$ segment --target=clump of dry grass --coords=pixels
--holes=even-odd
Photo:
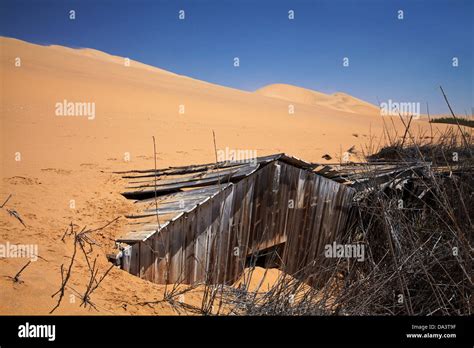
[[[357,206],[357,217],[349,235],[360,237],[366,246],[367,262],[353,264],[345,278],[345,284],[337,300],[345,313],[355,315],[470,315],[472,311],[472,241],[474,206],[474,166],[472,137],[467,133],[461,137],[452,130],[448,130],[435,142],[426,143],[419,139],[413,139],[406,145],[395,142],[368,157],[372,160],[395,160],[403,164],[416,162],[424,164],[421,169],[414,169],[401,178],[395,177],[386,185],[369,184],[365,191],[358,195]]]

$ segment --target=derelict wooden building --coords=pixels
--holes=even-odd
[[[338,241],[348,222],[354,190],[314,172],[311,164],[283,154],[279,154],[241,162],[225,162],[203,165],[131,172],[124,176],[130,182],[124,196],[135,200],[141,212],[129,217],[128,231],[117,241],[126,245],[123,251],[122,268],[135,275],[156,283],[183,283],[192,284],[197,282],[232,283],[240,276],[247,263],[256,256],[272,249],[273,261],[287,273],[309,282],[314,281],[323,274],[330,261],[324,258],[324,245]],[[158,211],[156,210],[155,187],[157,199]]]

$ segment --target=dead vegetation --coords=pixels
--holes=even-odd
[[[20,276],[23,271],[31,264],[31,260],[29,260],[13,277],[7,276],[7,278],[12,280],[14,283],[18,283],[20,284],[24,282],[24,281],[20,279]]]
[[[426,164],[420,169],[412,170],[401,177],[395,177],[385,185],[372,187],[368,185],[367,189],[359,194],[357,201],[358,216],[351,233],[360,237],[366,246],[367,262],[353,264],[353,268],[346,276],[345,282],[350,285],[344,287],[341,293],[346,314],[358,315],[388,314],[395,315],[471,315],[471,295],[472,221],[474,205],[473,198],[474,182],[473,177],[472,138],[467,145],[454,134],[442,136],[440,142],[420,145],[415,139],[410,145],[393,144],[369,158],[386,160],[398,158],[401,162],[415,161]]]
[[[87,229],[85,225],[79,232],[75,229],[76,225],[71,222],[61,239],[65,243],[67,237],[72,237],[73,251],[67,269],[62,263],[60,267],[61,283],[59,289],[50,297],[54,298],[58,296],[56,305],[51,309],[50,314],[56,311],[59,307],[65,295],[67,288],[81,299],[81,306],[92,308],[98,311],[98,307],[91,299],[92,294],[100,285],[114,266],[113,264],[99,276],[99,268],[97,264],[97,256],[92,259],[94,247],[99,245],[91,236],[94,232],[98,232],[104,229],[118,220],[119,216],[103,226],[95,229]],[[82,251],[82,255],[88,267],[89,275],[89,279],[83,292],[79,292],[71,286],[69,284],[77,257],[78,250]]]
[[[12,194],[10,194],[6,199],[0,206],[0,209],[5,209],[10,216],[15,218],[16,219],[22,224],[25,229],[26,227],[26,225],[23,219],[18,212],[14,209],[10,209],[6,207],[5,206],[12,196]]]

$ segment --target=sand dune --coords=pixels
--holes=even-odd
[[[0,185],[0,204],[11,194],[7,207],[16,210],[26,222],[26,228],[4,210],[0,209],[0,240],[12,243],[38,243],[40,256],[46,259],[34,263],[22,274],[23,284],[14,284],[5,276],[13,276],[25,263],[25,259],[0,259],[0,313],[23,314],[27,313],[46,314],[56,303],[50,296],[58,289],[61,279],[59,271],[61,264],[67,263],[72,252],[70,239],[60,240],[71,221],[79,226],[98,227],[115,218],[134,211],[134,205],[119,195],[125,183],[112,171],[153,167],[153,136],[157,137],[158,167],[196,163],[207,163],[214,160],[212,129],[216,134],[218,149],[254,149],[258,156],[284,151],[309,161],[326,162],[320,157],[327,153],[336,160],[340,153],[353,146],[358,149],[372,138],[376,144],[382,134],[383,121],[371,105],[344,94],[327,95],[287,85],[270,85],[254,93],[224,87],[182,76],[134,61],[126,67],[124,58],[89,49],[74,49],[57,46],[42,46],[8,38],[0,38],[1,114]],[[171,308],[140,306],[137,302],[159,296],[164,289],[117,270],[113,270],[93,296],[101,313],[137,314],[146,313],[171,313]],[[94,236],[100,246],[95,251],[102,271],[109,267],[104,254],[113,247],[113,238],[122,232],[124,221],[121,220]],[[56,104],[65,101],[95,103],[95,117],[56,116]],[[78,260],[72,279],[73,287],[80,291],[84,289],[88,272],[85,260]],[[66,301],[58,313],[96,313],[79,306],[80,302]],[[426,122],[415,121],[413,128],[427,129]],[[295,104],[295,114],[287,113],[290,101]],[[21,58],[21,66],[15,66],[16,58]],[[395,126],[400,127],[399,121],[395,119]]]
[[[344,93],[338,92],[330,95],[296,86],[285,84],[271,84],[258,89],[255,93],[269,97],[281,99],[292,102],[314,106],[321,106],[330,109],[352,113],[373,114],[378,115],[379,111],[378,107],[369,103]]]
[[[22,168],[61,166],[71,168],[86,162],[106,163],[108,158],[121,159],[126,151],[137,165],[141,164],[137,156],[150,156],[151,135],[157,136],[160,153],[164,155],[162,165],[213,160],[211,128],[216,130],[218,148],[256,149],[259,155],[284,151],[308,160],[320,161],[323,154],[328,153],[333,156],[353,146],[362,144],[361,139],[369,137],[369,126],[374,136],[382,135],[382,120],[374,106],[344,94],[329,95],[288,85],[270,85],[253,93],[220,86],[178,75],[133,61],[126,67],[122,58],[87,49],[73,49],[57,46],[40,46],[9,38],[1,38],[1,70],[3,86],[2,98],[3,146],[4,172],[19,167],[12,154],[19,150],[28,161],[22,162]],[[55,104],[63,101],[95,103],[96,117],[92,120],[75,117],[59,117],[55,115]],[[21,67],[15,67],[15,57],[21,57]],[[289,114],[287,106],[294,103],[294,114]]]

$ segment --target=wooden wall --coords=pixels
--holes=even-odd
[[[245,259],[253,253],[285,242],[281,267],[286,272],[309,282],[314,282],[326,278],[332,261],[324,258],[324,245],[338,240],[348,221],[353,191],[349,188],[309,171],[278,161],[266,165],[251,175],[228,187],[193,210],[171,222],[144,242],[138,242],[132,246],[128,263],[129,272],[156,283],[172,283],[221,282],[232,283],[238,278],[245,266]]]

